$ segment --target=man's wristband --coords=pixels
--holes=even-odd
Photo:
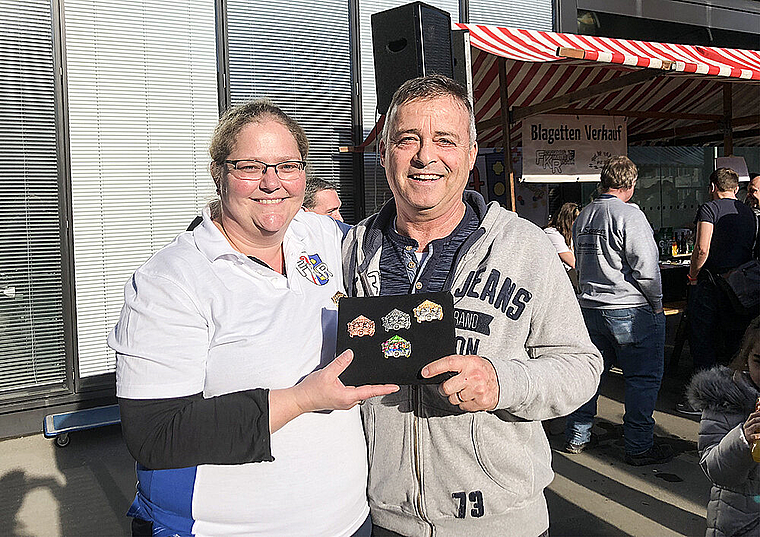
[[[690,273],[687,273],[687,277],[688,281],[692,282],[697,281],[698,278],[696,277],[692,277]]]

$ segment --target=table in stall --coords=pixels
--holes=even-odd
[[[680,315],[676,331],[673,350],[667,365],[667,373],[673,373],[677,371],[678,364],[687,336],[688,321],[686,315],[687,285],[687,276],[689,269],[689,262],[690,254],[682,254],[660,262],[663,293],[663,303],[665,316]]]

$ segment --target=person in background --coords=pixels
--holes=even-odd
[[[306,211],[329,216],[338,221],[343,222],[343,218],[340,212],[340,208],[342,204],[337,192],[335,185],[317,177],[307,177],[303,206]]]
[[[577,273],[575,266],[575,258],[572,237],[572,226],[580,212],[578,204],[572,202],[568,202],[563,204],[557,212],[551,216],[550,220],[547,226],[544,230],[554,246],[570,278],[577,293],[580,291],[579,287]]]
[[[544,230],[554,246],[566,270],[575,269],[575,256],[573,251],[572,230],[572,226],[580,212],[578,204],[569,202],[562,205],[556,214],[552,215],[548,224]]]
[[[118,322],[107,341],[116,352],[116,387],[125,442],[137,463],[138,493],[127,515],[133,517],[133,535],[223,536],[227,535],[276,536],[369,537],[371,525],[366,497],[367,454],[357,402],[372,396],[392,393],[397,386],[345,387],[337,377],[351,362],[350,350],[334,359],[337,313],[334,297],[343,290],[339,229],[331,220],[300,210],[303,202],[308,141],[300,125],[268,101],[255,101],[226,110],[210,141],[211,170],[219,198],[204,209],[201,224],[183,233],[139,268],[125,285],[125,302]]]
[[[718,168],[710,176],[710,200],[699,207],[695,220],[696,228],[695,244],[687,277],[689,286],[687,309],[689,324],[689,346],[695,372],[713,366],[719,359],[727,362],[739,348],[739,343],[750,318],[735,312],[727,295],[718,285],[715,279],[724,273],[752,259],[757,223],[757,219],[751,209],[736,198],[739,184],[737,172],[729,168]],[[699,414],[684,400],[675,407],[680,412],[686,414]]]
[[[637,206],[627,203],[633,195],[637,178],[637,167],[627,156],[614,156],[606,163],[601,172],[601,195],[582,210],[573,227],[576,261],[581,291],[579,301],[591,339],[603,355],[606,372],[616,363],[622,369],[625,382],[625,413],[623,417],[626,463],[633,465],[665,463],[674,456],[670,445],[654,442],[654,409],[660,387],[664,366],[665,320],[657,247],[649,224],[644,214]],[[591,400],[566,418],[565,451],[578,454],[591,445],[591,432],[597,407],[598,391]]]
[[[702,412],[698,443],[701,467],[712,482],[710,498],[707,508],[707,537],[760,535],[760,463],[753,459],[751,448],[753,443],[760,442],[760,408],[756,407],[760,391],[760,317],[756,317],[750,324],[744,336],[739,352],[729,367],[719,365],[696,373],[687,390],[690,404]]]
[[[440,385],[402,386],[396,396],[375,397],[361,406],[371,456],[368,489],[375,537],[393,536],[482,537],[535,537],[548,534],[549,520],[544,491],[552,480],[551,451],[540,421],[561,416],[575,409],[595,392],[602,366],[601,358],[589,339],[575,297],[557,256],[543,231],[495,202],[488,205],[478,193],[464,190],[477,155],[475,120],[466,90],[456,82],[439,74],[408,80],[393,95],[378,150],[393,196],[379,212],[352,228],[343,243],[345,277],[349,296],[393,295],[451,290],[458,318],[480,318],[482,323],[456,323],[457,354],[439,359],[422,368],[423,378],[449,372],[453,375]]]
[[[753,254],[754,258],[760,260],[760,174],[756,173],[751,173],[749,183],[747,187],[747,194],[744,201],[753,211],[755,215],[757,231],[755,241],[755,248]]]
[[[752,208],[756,215],[760,215],[760,174],[752,173],[750,176],[750,180],[747,187],[747,192],[744,203]]]

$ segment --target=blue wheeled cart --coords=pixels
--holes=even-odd
[[[44,436],[48,438],[55,438],[55,444],[59,447],[65,447],[70,443],[69,433],[109,425],[120,423],[120,414],[118,404],[104,406],[53,414],[45,416],[43,424]]]

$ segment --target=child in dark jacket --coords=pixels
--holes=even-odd
[[[713,484],[707,510],[707,537],[760,536],[760,463],[754,461],[751,452],[752,445],[760,440],[760,411],[755,409],[760,392],[760,316],[753,320],[745,333],[740,350],[730,367],[720,366],[698,372],[691,381],[687,392],[691,405],[702,410],[699,435],[699,448],[702,468]]]

